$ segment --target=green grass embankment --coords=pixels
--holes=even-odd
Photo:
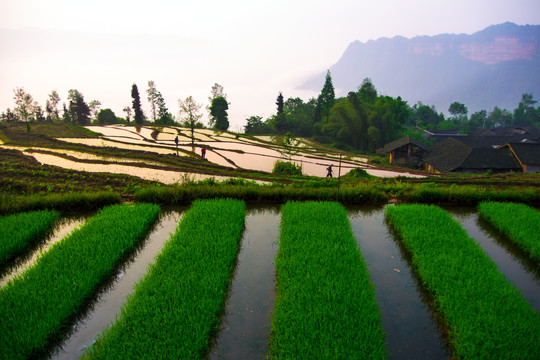
[[[80,310],[94,294],[98,286],[111,275],[121,259],[131,251],[139,240],[143,238],[159,214],[160,209],[157,205],[143,204],[135,205],[115,205],[102,210],[82,227],[55,245],[46,253],[36,261],[34,266],[7,284],[0,291],[0,312],[2,316],[0,323],[0,359],[21,359],[42,357],[48,347],[59,339],[62,333],[70,327],[70,323]]]
[[[273,317],[269,359],[386,359],[384,339],[379,310],[376,303],[374,289],[369,279],[369,274],[352,233],[345,209],[337,203],[288,203],[282,207],[282,220],[279,250],[276,261],[277,281],[277,298]]]
[[[135,291],[127,300],[118,319],[89,350],[84,359],[200,359],[208,355],[211,337],[218,332],[221,312],[224,306],[235,265],[245,218],[245,206],[243,202],[227,199],[194,202],[191,208],[184,216],[176,232],[167,243],[144,279],[136,285]]]
[[[47,234],[51,230],[54,223],[60,216],[59,212],[46,210],[44,211],[37,211],[24,213],[8,216],[0,217],[0,267],[4,265],[9,260],[19,255],[31,245]]]
[[[478,205],[478,210],[481,216],[509,238],[514,243],[531,257],[535,261],[537,265],[540,265],[540,213],[536,210],[523,204],[509,203],[484,202]]]
[[[413,267],[419,276],[426,290],[433,298],[433,305],[447,327],[449,338],[455,357],[465,359],[540,359],[540,348],[537,343],[540,338],[540,317],[516,288],[498,270],[495,264],[480,247],[450,215],[440,208],[432,205],[399,205],[386,207],[385,214],[388,222],[399,234],[405,247],[411,255]]]

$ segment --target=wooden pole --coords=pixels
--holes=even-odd
[[[336,201],[339,201],[339,192],[340,184],[341,168],[341,164],[342,154],[340,153],[339,167],[338,172],[338,179],[337,192]]]

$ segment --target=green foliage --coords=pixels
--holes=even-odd
[[[69,118],[71,122],[75,125],[88,125],[90,121],[90,108],[84,100],[83,95],[79,91],[75,89],[71,89],[68,93],[69,105]]]
[[[449,214],[436,206],[416,205],[387,206],[385,213],[387,220],[400,235],[405,247],[411,255],[412,266],[420,277],[423,285],[433,297],[434,301],[433,305],[448,328],[448,333],[456,358],[471,359],[481,358],[490,359],[503,357],[511,359],[527,359],[540,358],[540,349],[537,345],[537,341],[540,337],[540,317],[514,286],[498,271],[497,266]]]
[[[524,251],[540,266],[540,213],[536,210],[523,204],[490,202],[483,202],[478,205],[478,210],[481,216],[509,238],[513,242]]]
[[[346,178],[361,179],[369,179],[376,178],[376,177],[371,175],[365,170],[359,167],[358,167],[349,171],[345,176]]]
[[[0,312],[5,315],[0,323],[0,359],[16,359],[37,358],[42,354],[51,341],[70,328],[70,322],[93,295],[99,284],[112,274],[119,261],[127,254],[131,252],[138,241],[142,239],[158,216],[160,210],[158,206],[147,204],[115,205],[102,210],[82,227],[55,245],[44,255],[38,259],[35,265],[20,276],[11,281],[0,290]]]
[[[8,216],[0,217],[0,232],[1,236],[0,247],[0,266],[4,265],[7,261],[19,255],[23,252],[33,243],[39,240],[50,231],[55,221],[59,218],[60,214],[55,211],[44,210],[24,213]]]
[[[224,97],[220,96],[213,99],[210,108],[211,122],[209,123],[213,124],[214,128],[221,131],[225,131],[228,129],[229,125],[227,110],[229,109],[227,100]]]
[[[288,203],[282,207],[282,222],[278,255],[276,259],[277,285],[277,297],[272,322],[272,332],[270,346],[269,359],[355,359],[364,358],[369,354],[370,359],[386,359],[384,339],[379,312],[375,298],[374,286],[370,283],[369,275],[352,233],[345,209],[337,203],[307,203]]]
[[[227,295],[227,291],[233,274],[245,217],[245,203],[233,200],[222,199],[207,201],[196,201],[184,216],[176,232],[167,243],[144,279],[136,285],[134,293],[127,300],[120,316],[112,326],[108,328],[84,356],[87,359],[137,359],[141,358],[164,359],[204,359],[210,346],[210,338],[219,330],[219,320]]]
[[[276,174],[289,175],[302,175],[302,172],[301,167],[290,162],[286,161],[281,161],[277,160],[275,164],[272,173]]]
[[[134,119],[135,123],[140,125],[143,124],[144,120],[144,116],[142,110],[142,109],[139,92],[136,84],[133,84],[132,87],[131,93],[133,109],[134,113]]]
[[[111,109],[107,108],[108,109],[103,109],[98,112],[97,119],[98,123],[103,125],[110,124],[114,124],[118,122],[117,118],[113,111]]]
[[[317,99],[317,106],[319,110],[320,119],[315,119],[315,121],[319,121],[329,117],[331,108],[334,106],[335,100],[335,93],[332,81],[330,70],[328,70],[326,75],[325,82],[322,89],[320,94]]]
[[[108,191],[95,192],[97,193],[75,192],[64,194],[18,196],[0,195],[0,214],[8,214],[26,211],[46,209],[55,209],[59,211],[71,211],[76,209],[87,210],[97,209],[106,205],[116,204],[120,202],[121,198],[119,194]]]
[[[259,135],[268,134],[272,132],[272,130],[270,126],[266,123],[262,121],[262,117],[260,116],[252,116],[246,119],[247,124],[244,128],[244,133],[246,134],[255,135]]]

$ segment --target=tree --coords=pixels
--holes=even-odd
[[[88,125],[89,123],[90,109],[84,100],[83,95],[79,91],[75,89],[68,90],[69,108],[69,118],[73,124],[84,125]]]
[[[157,118],[156,116],[157,106],[157,102],[158,98],[161,94],[157,91],[155,84],[153,80],[149,80],[151,81],[148,81],[148,85],[147,94],[148,94],[147,99],[150,104],[151,108],[151,113],[152,117],[150,121],[155,122]]]
[[[113,111],[111,109],[107,108],[107,109],[100,110],[96,117],[98,122],[102,125],[110,124],[114,124],[118,122],[117,118]]]
[[[166,106],[165,101],[161,93],[157,92],[156,104],[158,110],[157,119],[155,120],[156,124],[165,125],[174,125],[174,120],[172,116],[169,112]]]
[[[458,102],[453,102],[450,106],[448,111],[452,114],[454,123],[459,126],[460,126],[465,122],[467,121],[467,115],[468,111],[467,107],[463,104]]]
[[[376,88],[370,78],[364,78],[362,83],[360,87],[359,86],[358,95],[360,100],[365,102],[372,103],[376,100],[378,96]]]
[[[214,126],[214,122],[215,120],[211,114],[211,109],[210,109],[212,102],[215,98],[222,97],[226,100],[227,100],[227,96],[222,85],[216,83],[212,86],[210,95],[208,98],[208,103],[211,104],[206,106],[206,109],[208,113],[209,122],[210,126]],[[231,103],[227,102],[228,106]]]
[[[88,106],[90,110],[92,117],[95,120],[97,120],[97,116],[100,111],[101,102],[97,100],[93,100],[89,102]]]
[[[126,114],[126,119],[128,124],[130,123],[132,111],[131,107],[127,106],[123,108],[123,110]]]
[[[61,99],[56,90],[53,90],[49,96],[48,100],[46,102],[46,106],[47,120],[50,121],[58,121],[59,119],[58,105]]]
[[[217,130],[224,131],[228,130],[229,124],[227,111],[228,109],[228,104],[225,98],[220,95],[212,100],[212,103],[210,107],[210,111],[212,122]]]
[[[536,122],[540,121],[540,115],[534,107],[537,102],[530,93],[524,93],[520,102],[518,106],[514,111],[514,124],[517,125],[533,126]]]
[[[179,111],[179,119],[184,120],[184,124],[188,125],[191,129],[191,133],[192,145],[194,144],[194,129],[198,121],[202,116],[202,114],[199,114],[200,109],[203,105],[196,103],[192,96],[188,96],[183,102],[180,98],[178,101],[180,110]]]
[[[133,100],[132,105],[133,103],[134,117],[135,123],[139,125],[143,124],[144,120],[144,115],[142,111],[140,98],[137,86],[135,83],[132,85],[131,96]]]
[[[330,70],[328,70],[326,76],[325,82],[322,89],[320,94],[317,100],[317,106],[320,107],[320,119],[316,119],[316,121],[321,121],[323,116],[328,118],[330,113],[330,109],[334,106],[335,100],[335,93],[332,81]]]
[[[502,109],[495,107],[488,117],[486,121],[489,127],[505,127],[510,126],[513,122],[513,116],[511,112],[506,109]]]
[[[284,111],[284,98],[281,91],[279,94],[276,100],[277,110],[277,115],[279,115],[283,113]]]
[[[14,89],[14,98],[16,106],[13,110],[20,120],[28,123],[30,117],[33,113],[34,107],[34,101],[32,96],[28,93],[22,87]]]
[[[260,135],[270,133],[271,129],[269,125],[266,123],[262,121],[262,117],[260,116],[252,116],[246,119],[247,123],[247,124],[244,128],[244,133],[247,134],[256,135]]]
[[[16,114],[9,108],[7,110],[0,115],[0,122],[10,122],[17,121],[19,120]]]

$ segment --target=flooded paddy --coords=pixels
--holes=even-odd
[[[481,218],[474,207],[448,207],[446,208],[468,233],[470,237],[477,241],[481,247],[496,264],[500,272],[504,274],[507,279],[519,289],[523,296],[540,315],[540,270],[537,266],[526,254],[507,239],[491,225]]]
[[[271,314],[273,310],[275,297],[275,265],[274,261],[278,249],[279,227],[281,218],[279,205],[274,206],[248,206],[244,232],[238,257],[238,261],[228,297],[224,318],[222,319],[221,330],[217,338],[210,355],[210,359],[264,359],[268,350]]]
[[[63,218],[55,225],[50,234],[44,241],[40,242],[34,250],[28,256],[17,259],[13,265],[2,274],[3,275],[0,279],[0,288],[4,287],[9,281],[18,276],[35,264],[38,258],[44,254],[55,244],[84,224],[89,215],[90,214]]]
[[[387,350],[391,359],[446,359],[450,357],[447,346],[420,284],[410,268],[408,257],[384,221],[384,207],[351,206],[347,208],[352,230],[370,273],[382,317],[383,328],[386,334]],[[278,242],[281,217],[279,205],[248,205],[245,226],[236,266],[219,332],[209,355],[210,359],[264,359],[267,353],[271,318],[275,299],[275,259],[279,246]],[[120,266],[111,284],[105,287],[80,320],[76,323],[62,345],[51,355],[51,359],[72,359],[80,356],[103,330],[114,322],[135,283],[145,275],[150,264],[176,229],[185,208],[165,208],[156,224],[133,256]],[[496,263],[502,273],[517,287],[536,310],[540,312],[540,273],[526,258],[479,219],[475,208],[454,208],[447,208]],[[4,283],[30,266],[36,257],[85,221],[89,215],[67,218],[56,227],[52,236],[13,272],[5,274],[0,280]]]
[[[92,306],[89,312],[73,326],[72,332],[60,347],[51,355],[50,359],[58,360],[63,359],[72,359],[80,357],[88,347],[92,345],[99,334],[115,321],[127,297],[132,291],[134,286],[146,273],[148,268],[169,238],[174,233],[183,214],[183,209],[162,211],[157,223],[144,241],[138,252],[129,260],[121,266],[116,275],[116,279]]]
[[[349,218],[353,232],[370,273],[370,278],[375,287],[376,296],[382,315],[383,328],[387,335],[386,339],[389,358],[394,359],[445,359],[449,358],[447,346],[438,329],[438,325],[432,316],[431,311],[425,300],[421,289],[408,264],[404,254],[385,223],[384,218],[384,207],[349,207]]]

